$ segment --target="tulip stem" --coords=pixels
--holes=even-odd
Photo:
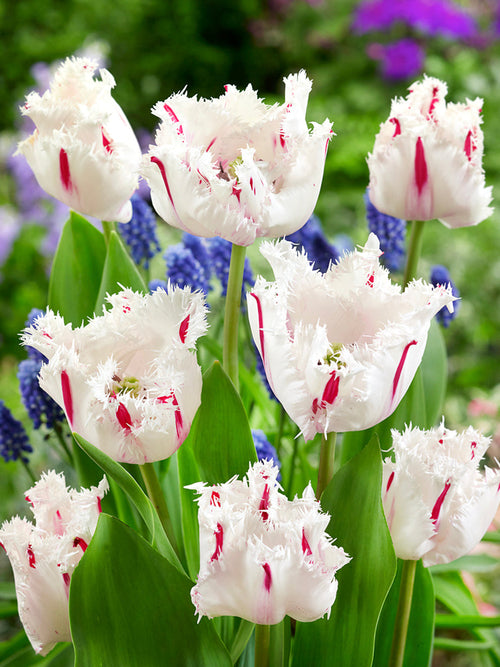
[[[238,366],[238,326],[241,303],[241,297],[244,269],[246,248],[232,243],[232,248],[225,306],[224,323],[223,350],[223,367],[226,372],[232,381],[237,390],[239,389]]]
[[[152,463],[139,464],[139,465],[148,496],[155,508],[165,533],[176,554],[177,552],[177,546],[175,537],[165,498],[155,469]]]
[[[417,275],[418,262],[421,253],[423,236],[423,232],[425,221],[413,221],[411,224],[411,231],[407,254],[406,264],[403,279],[403,290]]]
[[[333,476],[336,438],[336,432],[330,432],[325,436],[323,433],[321,443],[319,467],[318,472],[318,480],[316,492],[316,499],[319,500],[323,491],[331,480]]]
[[[406,640],[411,609],[413,591],[417,561],[415,560],[404,560],[403,564],[398,605],[394,630],[389,667],[402,667],[404,659]]]
[[[255,627],[255,659],[254,663],[255,667],[269,667],[270,632],[270,626],[258,624]]]
[[[118,228],[117,229],[117,224],[116,222],[104,221],[103,219],[102,224],[103,232],[105,241],[107,247],[109,244],[110,236],[113,231],[117,232]]]

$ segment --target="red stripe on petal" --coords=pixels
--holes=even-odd
[[[210,500],[209,504],[213,506],[221,507],[220,495],[218,491],[213,490],[211,494]]]
[[[34,569],[36,568],[36,561],[34,553],[31,545],[28,545],[26,553],[27,553],[29,566]]]
[[[68,155],[66,151],[61,148],[59,155],[59,162],[60,176],[62,184],[65,190],[72,194],[73,191],[73,186],[70,169]]]
[[[333,371],[330,375],[330,377],[324,389],[322,397],[322,404],[326,403],[333,404],[336,399],[338,395],[339,389],[339,384],[340,378],[336,376],[336,371]]]
[[[157,165],[160,170],[161,175],[166,189],[168,197],[172,206],[177,217],[177,213],[169,185],[167,178],[165,167],[163,163],[160,159],[155,156],[150,157],[150,161]]]
[[[97,497],[97,501],[98,511],[99,514],[102,513],[101,497]]]
[[[88,547],[88,545],[86,541],[79,537],[76,537],[73,542],[73,547],[75,547],[80,546],[83,552],[85,552]]]
[[[431,515],[431,521],[436,525],[438,521],[440,512],[444,501],[447,494],[450,488],[451,484],[449,480],[445,484],[444,488],[437,500],[433,508]]]
[[[415,172],[415,180],[419,195],[420,195],[428,181],[428,172],[423,143],[420,136],[417,140],[414,166]]]
[[[265,574],[264,582],[264,586],[267,592],[270,592],[271,587],[272,583],[272,576],[270,567],[268,563],[264,563],[263,567]]]
[[[394,471],[392,471],[389,477],[386,487],[386,493],[388,492],[393,482],[395,474]]]
[[[111,143],[111,142],[104,132],[104,128],[102,126],[101,128],[102,142],[105,149],[108,154],[112,154],[113,153],[113,149]]]
[[[61,371],[61,381],[62,395],[64,407],[69,423],[71,428],[73,428],[73,403],[72,394],[69,376],[66,371]]]
[[[405,361],[410,347],[417,344],[417,340],[413,340],[405,346],[400,360],[397,368],[395,374],[393,381],[392,395],[392,399],[394,399]]]
[[[181,126],[177,116],[171,107],[165,103],[164,103],[163,107],[169,116],[172,122],[178,124],[177,132],[179,136],[183,134],[183,130],[182,125]]]
[[[393,138],[401,134],[401,128],[400,123],[398,119],[394,117],[395,118],[390,118],[389,121],[395,125],[394,131]]]
[[[304,527],[302,530],[302,550],[305,555],[312,555],[312,551],[305,534]]]
[[[179,329],[179,336],[182,343],[184,344],[185,342],[189,326],[190,316],[191,315],[187,315],[185,319],[181,322]]]
[[[63,573],[62,575],[65,585],[69,587],[70,583],[70,575],[67,573]]]
[[[253,291],[250,295],[255,299],[257,304],[258,318],[259,337],[260,345],[260,351],[263,363],[265,364],[265,350],[264,341],[263,318],[263,314],[261,302],[259,298]]]
[[[117,408],[116,415],[117,419],[121,427],[128,432],[130,432],[132,424],[133,424],[131,416],[129,412],[123,403],[119,403],[118,410]]]
[[[222,552],[223,546],[223,526],[219,523],[217,523],[217,527],[214,533],[216,545],[215,550],[211,558],[211,561],[217,560]]]
[[[259,511],[261,511],[261,516],[264,521],[266,521],[270,518],[267,510],[269,509],[269,495],[270,491],[269,487],[266,483],[264,490],[259,506]]]

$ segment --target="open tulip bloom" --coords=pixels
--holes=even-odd
[[[92,78],[98,63],[84,58],[71,58],[62,63],[56,73],[50,89],[41,96],[36,92],[28,94],[22,113],[32,119],[37,127],[31,136],[19,144],[18,151],[25,156],[41,187],[47,192],[77,212],[108,221],[128,222],[132,215],[132,206],[129,200],[138,185],[138,169],[141,157],[139,144],[121,108],[112,97],[110,92],[115,83],[111,74],[105,69],[100,70],[102,81]]]
[[[85,325],[76,329],[49,310],[24,332],[23,342],[43,353],[49,361],[40,370],[40,385],[64,410],[71,428],[117,461],[142,464],[167,458],[181,445],[187,434],[201,399],[201,370],[197,363],[194,349],[197,338],[206,331],[206,307],[201,294],[169,286],[168,293],[159,288],[153,294],[143,295],[128,289],[107,298],[111,308]]]
[[[50,470],[25,494],[34,514],[35,526],[25,518],[15,517],[10,522],[4,522],[0,530],[0,542],[9,557],[14,573],[19,614],[27,635],[36,652],[45,655],[60,641],[71,641],[69,621],[68,599],[71,576],[92,538],[101,509],[101,500],[109,488],[105,477],[98,486],[78,491],[68,489],[63,475]]]
[[[300,428],[307,441],[317,433],[340,432],[366,429],[380,422],[393,412],[406,392],[422,359],[431,319],[444,306],[452,307],[453,297],[450,289],[440,286],[434,288],[420,280],[413,281],[404,291],[390,280],[388,271],[379,263],[380,252],[378,238],[372,233],[363,249],[347,254],[323,274],[313,269],[305,254],[297,251],[289,242],[263,243],[260,250],[273,269],[276,281],[268,282],[259,276],[252,291],[247,295],[249,316],[253,337],[262,359],[268,381],[274,393],[292,419]]]
[[[396,553],[401,559],[414,560],[422,558],[425,566],[450,562],[468,553],[479,543],[492,521],[500,503],[500,470],[486,467],[480,472],[479,467],[490,440],[471,427],[460,433],[446,429],[443,422],[439,427],[427,431],[409,427],[402,433],[392,431],[394,460],[388,458],[384,459],[382,495],[383,505]]]
[[[285,78],[285,104],[269,106],[262,102],[250,85],[243,92],[230,85],[225,86],[225,94],[215,100],[199,99],[180,92],[157,104],[152,110],[161,120],[156,139],[142,163],[142,174],[150,185],[153,205],[160,216],[171,225],[198,236],[207,237],[219,236],[238,245],[248,246],[259,236],[276,237],[292,233],[304,225],[314,209],[322,180],[326,149],[331,133],[331,123],[326,120],[309,131],[305,119],[308,98],[312,83],[302,71]]]
[[[408,98],[393,100],[389,119],[383,123],[375,140],[373,152],[368,158],[370,173],[370,198],[375,207],[382,212],[399,218],[422,221],[437,218],[448,227],[460,227],[478,224],[491,215],[493,209],[489,207],[492,196],[492,187],[485,187],[485,179],[482,167],[483,137],[480,114],[483,101],[479,99],[456,104],[444,102],[448,86],[435,78],[425,77],[423,81],[412,84]]]
[[[198,615],[214,616],[235,615],[255,623],[265,625],[279,623],[286,614],[299,621],[314,621],[329,613],[335,599],[338,585],[334,574],[351,559],[342,548],[334,546],[325,531],[330,519],[328,514],[322,513],[310,484],[305,490],[302,497],[291,501],[279,491],[280,487],[276,480],[279,470],[270,460],[253,464],[243,482],[235,478],[226,483],[214,486],[197,483],[189,486],[198,492],[200,537],[200,570],[197,583],[190,593]]]

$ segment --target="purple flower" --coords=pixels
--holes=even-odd
[[[65,420],[64,413],[57,403],[40,387],[38,379],[39,374],[43,361],[32,358],[28,358],[20,362],[18,367],[17,376],[19,382],[22,401],[33,423],[35,429],[39,429],[43,422],[48,429],[53,428],[56,422],[61,422]]]
[[[276,467],[281,468],[281,464],[275,447],[270,443],[265,434],[261,429],[252,429],[251,431],[258,459],[260,461],[268,460],[273,462]],[[277,481],[281,481],[281,473],[279,473],[277,477]]]
[[[215,237],[208,240],[209,251],[211,263],[215,274],[221,283],[222,289],[222,296],[226,296],[227,292],[232,245],[230,242],[220,237]],[[247,287],[252,287],[255,281],[248,257],[245,260],[242,287],[242,299],[244,299]]]
[[[453,296],[458,297],[460,296],[460,292],[451,279],[448,269],[441,265],[434,265],[431,270],[431,276],[430,281],[435,286],[440,285],[446,287],[451,286]],[[443,327],[448,328],[452,320],[454,320],[457,315],[459,309],[460,301],[458,300],[453,303],[454,308],[451,313],[445,305],[436,315],[436,319]]]
[[[33,451],[29,443],[27,434],[21,422],[14,418],[12,414],[5,404],[3,400],[0,400],[0,454],[6,462],[20,459],[25,462],[29,461],[24,454]]]
[[[182,288],[188,286],[195,290],[200,290],[206,295],[209,290],[209,285],[207,280],[205,268],[200,263],[191,250],[182,243],[168,247],[163,256],[167,265],[167,270],[166,275],[171,283]]]
[[[146,270],[149,266],[149,260],[155,256],[160,250],[160,246],[158,240],[156,230],[156,217],[150,205],[136,193],[131,196],[132,210],[132,217],[128,223],[118,223],[120,233],[129,247],[132,257],[137,265],[143,265]]]
[[[315,269],[325,273],[328,269],[331,263],[335,263],[339,259],[340,255],[336,247],[329,243],[324,234],[322,228],[319,218],[313,214],[308,220],[303,227],[296,232],[285,237],[285,239],[295,244],[304,249],[310,262],[312,262]]]
[[[368,49],[368,55],[373,59],[380,61],[379,68],[384,79],[391,80],[398,80],[411,78],[417,76],[423,69],[425,58],[425,51],[414,39],[406,38],[385,45],[379,44],[371,44]]]

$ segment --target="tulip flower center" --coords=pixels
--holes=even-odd
[[[111,393],[116,395],[128,393],[129,394],[136,398],[139,396],[140,391],[141,387],[138,379],[132,376],[126,376],[122,379],[118,376],[114,374],[113,378],[113,384],[111,389]]]

